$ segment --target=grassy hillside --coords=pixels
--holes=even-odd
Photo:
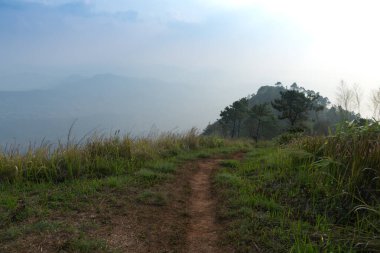
[[[260,142],[254,146],[247,140],[232,140],[200,136],[193,130],[184,134],[165,134],[155,137],[133,139],[127,136],[93,137],[85,141],[73,142],[53,148],[47,144],[24,153],[14,150],[0,154],[0,252],[34,252],[38,250],[45,252],[118,252],[119,248],[125,250],[130,242],[133,250],[159,252],[165,251],[181,252],[185,249],[190,219],[196,218],[189,213],[189,197],[192,191],[191,186],[197,171],[209,170],[210,179],[201,179],[214,183],[212,188],[203,188],[202,192],[216,207],[208,207],[209,221],[213,225],[213,214],[219,236],[218,243],[227,249],[243,252],[380,252],[380,160],[380,123],[363,125],[348,123],[341,125],[334,134],[326,137],[288,134],[270,142]]]
[[[155,137],[133,139],[127,136],[95,137],[81,143],[71,143],[54,148],[48,145],[31,149],[25,154],[15,150],[0,154],[0,252],[53,252],[118,252],[105,241],[102,230],[110,228],[117,217],[125,217],[132,220],[136,216],[143,220],[145,213],[155,212],[154,207],[165,207],[168,200],[167,194],[153,188],[175,179],[177,168],[186,161],[204,158],[219,153],[230,153],[245,147],[244,143],[206,137],[200,137],[193,130],[185,134],[165,134]],[[133,233],[143,236],[144,231],[136,231],[146,229],[148,225],[136,225],[137,229]]]
[[[264,144],[248,153],[244,162],[224,164],[225,169],[219,172],[215,178],[216,188],[222,199],[218,214],[221,221],[225,222],[229,228],[225,235],[239,252],[380,252],[380,182],[379,178],[380,172],[379,162],[380,152],[380,128],[378,123],[363,127],[352,124],[341,127],[335,135],[327,137],[305,137],[294,140],[286,146]]]

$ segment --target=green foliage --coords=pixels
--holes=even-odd
[[[99,239],[93,239],[82,237],[76,239],[72,239],[68,241],[62,246],[62,250],[64,250],[70,252],[90,253],[95,252],[99,253],[102,252],[111,252],[104,241]]]
[[[57,222],[39,221],[38,222],[21,226],[11,226],[6,229],[2,231],[0,231],[0,242],[5,242],[15,240],[24,234],[38,233],[49,232],[53,232],[57,230],[62,227],[63,227],[63,224]]]
[[[298,139],[304,136],[304,134],[297,132],[299,133],[297,133],[286,132],[276,137],[273,141],[278,144],[281,145],[285,145],[289,144]]]
[[[231,105],[227,107],[222,111],[221,110],[220,117],[221,117],[220,122],[225,129],[225,131],[228,131],[230,127],[230,137],[233,138],[236,136],[239,137],[240,135],[241,124],[243,120],[246,116],[248,111],[248,100],[247,98],[243,98],[237,101],[236,101]],[[232,126],[228,125],[232,124]]]
[[[222,160],[224,161],[220,162],[220,165],[227,168],[237,168],[239,166],[240,162],[236,160]]]
[[[227,172],[220,172],[222,173],[218,173],[215,180],[218,184],[231,187],[239,187],[242,182],[241,178],[237,176],[231,174]]]
[[[229,226],[225,235],[237,252],[249,252],[253,250],[261,252],[376,252],[380,250],[379,238],[380,226],[379,220],[380,210],[379,198],[371,198],[372,202],[359,197],[365,193],[355,194],[348,191],[350,187],[347,178],[351,178],[351,173],[344,169],[349,161],[341,160],[335,160],[340,154],[335,154],[335,158],[321,157],[316,154],[324,154],[319,145],[313,143],[314,138],[299,139],[289,148],[268,147],[257,148],[248,153],[245,160],[234,170],[223,169],[215,176],[216,186],[224,202],[220,206],[219,215]],[[356,187],[356,191],[364,188],[368,191],[372,187],[369,183]],[[316,137],[316,142],[324,144],[328,138]],[[297,149],[302,145],[310,144],[309,150]],[[374,126],[367,126],[373,134]],[[335,141],[333,145],[344,145]],[[376,188],[377,194],[380,188]]]
[[[212,156],[208,153],[206,152],[202,152],[198,154],[197,157],[197,158],[204,159],[209,158]]]
[[[210,156],[222,153],[231,153],[242,149],[246,149],[250,146],[241,140],[222,140],[216,137],[199,137],[194,130],[183,135],[169,134],[147,138],[132,139],[128,137],[117,138],[93,138],[81,145],[62,146],[62,150],[54,150],[44,146],[39,149],[35,149],[23,154],[17,152],[0,155],[0,165],[14,162],[20,170],[16,177],[0,184],[0,251],[7,251],[12,246],[12,250],[21,252],[24,244],[49,239],[49,245],[53,246],[56,251],[73,252],[110,252],[111,250],[105,243],[94,237],[94,229],[109,225],[110,215],[130,215],[130,205],[141,203],[145,205],[162,206],[167,204],[168,198],[166,193],[151,188],[173,177],[179,164],[191,159],[197,159],[200,154]],[[43,174],[24,170],[27,168],[35,168],[34,164],[44,165],[47,169]],[[147,160],[137,160],[136,151],[140,154],[144,151],[150,154],[145,157],[152,157]],[[124,156],[119,145],[130,148],[130,154]],[[23,167],[24,161],[32,161],[28,167]],[[170,150],[177,150],[179,154],[175,155]]]
[[[22,234],[22,232],[20,228],[18,227],[11,227],[6,230],[1,232],[0,235],[0,242],[10,241],[14,240]]]
[[[336,106],[327,107],[330,103],[328,98],[322,96],[317,92],[303,88],[294,83],[289,89],[281,85],[269,86],[263,86],[259,88],[256,94],[252,94],[248,99],[248,110],[241,122],[241,128],[239,131],[239,136],[244,137],[248,137],[259,140],[268,140],[273,138],[290,129],[297,127],[301,128],[306,134],[314,135],[319,134],[327,135],[330,130],[334,130],[336,124],[342,121],[342,115],[348,115],[348,120],[358,119],[360,116]],[[234,124],[229,115],[233,115],[232,105],[225,108],[221,114],[221,118],[214,123],[208,125],[202,134],[207,135],[220,135],[226,137],[237,136],[238,123]],[[277,103],[274,101],[281,101],[280,108],[287,108],[290,110],[279,111],[271,106],[265,106],[265,104]],[[281,94],[292,93],[297,95],[291,96],[286,100],[282,100]],[[288,118],[284,116],[290,116],[294,124],[293,126]],[[266,108],[267,111],[262,111]],[[266,116],[262,113],[265,112]]]
[[[210,137],[200,136],[194,127],[189,132],[182,134],[166,133],[154,138],[132,138],[128,136],[120,136],[116,134],[109,137],[95,135],[88,139],[77,144],[70,143],[65,145],[61,143],[56,147],[47,144],[37,148],[30,148],[26,153],[22,153],[18,149],[0,153],[0,182],[4,183],[27,182],[51,182],[58,183],[79,178],[99,178],[114,175],[128,174],[138,169],[143,167],[152,161],[176,156],[184,152],[206,148],[218,148],[226,145],[225,141],[216,137]]]
[[[335,178],[340,182],[341,190],[346,192],[366,202],[372,203],[379,198],[380,184],[380,124],[377,122],[368,123],[363,125],[355,122],[345,122],[340,125],[334,135],[327,137],[307,137],[299,140],[295,145],[308,151],[316,154],[320,159],[316,162],[316,166],[322,167],[328,160],[336,161],[335,166],[329,166],[334,168],[329,172],[331,176]]]
[[[308,115],[306,114],[311,110],[322,110],[324,107],[319,107],[315,108],[315,101],[319,98],[319,94],[313,95],[312,96],[309,92],[306,96],[305,93],[293,89],[280,92],[281,97],[280,99],[276,99],[271,103],[273,107],[280,112],[279,119],[288,119],[293,128],[297,123],[307,119]]]
[[[136,172],[137,180],[141,182],[141,183],[152,184],[158,181],[162,180],[168,177],[166,174],[159,173],[152,171],[153,170],[143,168],[143,169],[140,170]]]
[[[141,203],[149,205],[153,205],[160,206],[166,205],[167,202],[167,198],[162,193],[150,191],[151,190],[147,190],[138,195],[137,200]]]
[[[167,161],[154,161],[156,162],[152,162],[148,167],[149,168],[153,171],[160,173],[174,173],[176,169],[176,165],[174,163]]]
[[[250,108],[249,112],[249,116],[246,122],[250,129],[251,137],[255,139],[257,143],[261,136],[261,129],[264,127],[268,126],[268,124],[273,124],[274,120],[274,115],[270,109],[267,102],[262,104],[254,105]]]

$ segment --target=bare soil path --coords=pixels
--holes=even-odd
[[[120,217],[114,224],[112,230],[108,233],[111,237],[106,236],[108,244],[123,252],[166,252],[197,253],[223,253],[227,252],[231,253],[235,251],[222,244],[219,236],[224,227],[217,219],[216,215],[217,201],[215,194],[213,194],[212,179],[214,174],[220,167],[219,163],[225,159],[233,159],[240,160],[245,155],[242,153],[237,153],[232,155],[195,160],[185,164],[177,172],[174,180],[169,182],[154,189],[155,191],[167,193],[168,201],[167,205],[159,207],[155,206],[130,206],[129,215]],[[118,224],[129,224],[128,230],[125,226],[117,225]],[[124,241],[124,245],[120,243]]]
[[[221,245],[219,235],[223,228],[223,224],[216,218],[217,199],[213,191],[212,179],[222,159],[241,159],[244,153],[238,153],[232,156],[228,154],[218,158],[209,158],[196,160],[185,163],[174,175],[172,179],[161,185],[157,185],[149,190],[165,196],[165,203],[160,205],[141,203],[135,199],[144,189],[133,188],[119,189],[111,189],[99,199],[87,199],[89,203],[84,210],[80,209],[76,211],[52,213],[46,220],[52,220],[80,230],[83,236],[92,242],[99,239],[107,245],[107,249],[102,248],[90,252],[126,252],[141,253],[145,252],[188,253],[208,253],[235,252]],[[74,235],[68,230],[56,230],[48,232],[29,233],[0,247],[0,252],[12,253],[19,252],[64,252],[68,253],[77,251],[66,246],[68,242],[80,235]],[[83,245],[89,244],[83,240]]]
[[[218,226],[215,219],[215,207],[216,203],[211,192],[211,177],[213,170],[217,167],[220,160],[214,159],[210,160],[200,161],[198,163],[198,171],[194,174],[190,180],[191,193],[189,201],[190,209],[190,222],[187,234],[188,252],[210,253],[219,252],[218,245],[218,232],[220,228]]]

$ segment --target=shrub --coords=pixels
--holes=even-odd
[[[304,136],[302,133],[298,132],[293,133],[289,132],[288,132],[280,135],[275,138],[274,139],[275,142],[280,145],[285,145],[289,144],[298,139]]]

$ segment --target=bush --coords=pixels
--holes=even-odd
[[[293,132],[295,133],[289,132],[288,132],[280,135],[275,138],[274,139],[275,142],[280,145],[285,145],[289,144],[298,139],[303,137],[304,136],[303,133],[299,132]]]

